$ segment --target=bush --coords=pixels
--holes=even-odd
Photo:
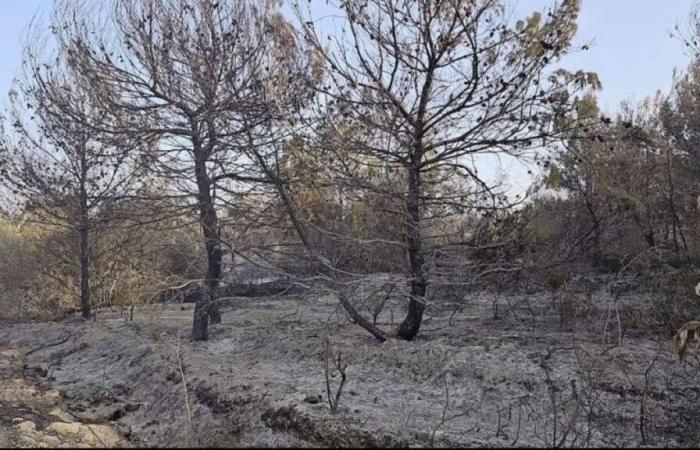
[[[38,262],[36,247],[37,238],[35,230],[20,225],[0,218],[0,287],[0,318],[5,318],[22,315],[23,301],[33,285],[29,270]]]
[[[647,326],[659,328],[664,332],[673,334],[685,323],[700,317],[700,297],[696,292],[696,287],[700,281],[700,270],[692,268],[683,268],[671,272],[658,275],[653,278],[651,283],[652,299],[651,307],[645,318]]]
[[[29,318],[44,318],[54,316],[62,311],[76,306],[77,285],[75,281],[76,273],[69,252],[65,252],[67,244],[71,241],[71,236],[63,230],[47,227],[40,227],[29,222],[0,219],[0,287],[0,317]]]
[[[196,228],[178,220],[174,220],[167,223],[160,223],[156,226],[133,228],[115,228],[104,233],[97,242],[98,255],[93,262],[93,283],[92,288],[93,302],[95,306],[124,306],[147,303],[159,300],[161,293],[171,288],[203,277],[204,257],[201,239]]]
[[[91,280],[92,303],[96,307],[141,304],[158,299],[161,291],[202,277],[204,262],[200,236],[195,226],[188,226],[184,221],[172,220],[165,231],[162,222],[158,227],[118,228],[100,231],[94,238],[94,253]],[[79,308],[78,240],[74,232],[59,227],[43,226],[0,218],[0,318],[29,318],[36,319],[54,317]]]

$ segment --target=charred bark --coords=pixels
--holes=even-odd
[[[88,197],[86,188],[87,166],[87,162],[83,154],[81,158],[81,172],[79,200],[80,202],[79,210],[80,220],[79,230],[80,234],[80,296],[82,317],[88,320],[91,316],[90,274],[91,256],[91,252],[88,204]]]
[[[421,188],[420,167],[419,163],[422,151],[418,143],[416,154],[408,171],[408,190],[406,198],[406,210],[407,214],[406,231],[406,238],[408,258],[411,277],[410,282],[410,294],[407,315],[397,330],[397,337],[407,340],[412,340],[418,334],[420,327],[425,306],[425,296],[427,288],[427,281],[424,270],[425,262],[423,252],[423,245],[420,227],[420,192]]]
[[[194,312],[192,334],[192,339],[196,341],[208,339],[208,325],[210,320],[214,323],[221,323],[221,317],[218,306],[215,301],[217,288],[221,277],[222,265],[222,254],[220,238],[218,231],[218,220],[211,192],[211,181],[207,173],[206,160],[201,153],[201,148],[195,141],[195,173],[198,191],[198,204],[201,224],[207,258],[207,267],[205,279],[205,294],[198,299]]]
[[[644,234],[644,237],[646,241],[649,248],[653,248],[656,246],[656,242],[655,237],[653,230],[648,229]]]
[[[80,282],[80,291],[81,309],[82,317],[86,319],[91,318],[90,274],[91,254],[90,235],[90,231],[87,224],[81,224],[80,231],[80,271],[81,275]]]

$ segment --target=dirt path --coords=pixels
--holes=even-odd
[[[131,446],[125,435],[129,434],[126,428],[121,429],[89,414],[83,415],[82,420],[69,413],[67,401],[59,390],[43,387],[36,381],[49,375],[44,365],[26,365],[26,351],[15,345],[4,345],[0,355],[0,447],[126,447]]]

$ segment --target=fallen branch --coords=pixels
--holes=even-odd
[[[387,341],[387,336],[377,327],[366,319],[360,314],[357,311],[344,295],[344,294],[339,292],[338,297],[341,304],[353,320],[357,324],[366,330],[381,342]]]
[[[66,338],[56,342],[45,345],[40,346],[31,350],[30,350],[24,354],[25,357],[31,354],[39,351],[44,349],[56,346],[61,345],[67,342],[74,335],[70,334]]]

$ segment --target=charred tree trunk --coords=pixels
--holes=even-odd
[[[214,290],[210,292],[210,300],[209,304],[208,313],[210,323],[215,324],[221,324],[222,320],[220,309],[218,301],[218,287],[220,283],[216,282],[217,286]]]
[[[652,227],[649,227],[644,234],[644,237],[647,243],[649,249],[655,247],[656,243],[654,232],[651,228]]]
[[[88,226],[84,224],[81,224],[80,231],[80,258],[81,280],[81,309],[82,317],[86,319],[91,318],[90,274],[91,254],[90,238],[90,234]]]
[[[412,340],[419,331],[425,306],[425,296],[427,288],[427,281],[424,271],[424,259],[420,226],[420,193],[421,189],[420,166],[420,160],[423,148],[418,148],[408,171],[408,190],[406,200],[407,221],[406,226],[406,239],[411,278],[410,283],[410,295],[407,314],[397,331],[397,337],[407,340]]]
[[[195,142],[195,173],[198,190],[198,204],[201,224],[207,258],[207,269],[205,279],[205,294],[197,300],[194,312],[192,334],[192,339],[196,341],[208,339],[208,324],[210,319],[213,323],[221,323],[221,316],[215,298],[221,275],[222,267],[222,255],[220,238],[218,234],[218,220],[211,193],[211,181],[207,173],[206,161],[201,154],[201,149]]]
[[[410,294],[407,315],[397,330],[397,337],[406,340],[412,340],[419,332],[425,307],[425,297],[428,284],[424,266],[425,264],[421,231],[420,227],[421,205],[421,178],[422,162],[425,149],[424,144],[425,118],[435,70],[437,65],[437,60],[431,58],[426,69],[426,79],[421,90],[420,103],[414,125],[413,144],[410,154],[407,177],[406,214],[406,239],[408,258],[410,269]]]
[[[79,200],[80,202],[79,209],[80,223],[79,227],[80,237],[80,291],[81,311],[83,319],[89,319],[91,315],[90,275],[91,255],[90,233],[88,207],[88,197],[85,184],[87,176],[87,162],[83,156],[81,159],[81,172]]]

